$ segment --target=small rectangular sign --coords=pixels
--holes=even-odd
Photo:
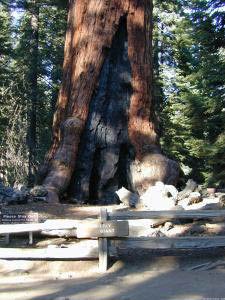
[[[30,223],[37,223],[38,221],[38,213],[2,213],[4,214],[0,214],[0,223],[5,224],[13,224]]]
[[[89,238],[110,237],[124,237],[129,235],[129,225],[127,221],[100,221],[96,222],[92,222],[85,224],[79,224],[77,228],[77,238]]]

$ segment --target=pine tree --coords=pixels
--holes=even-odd
[[[33,181],[33,176],[36,171],[38,163],[43,160],[43,156],[50,142],[51,130],[49,130],[53,113],[53,107],[55,104],[60,81],[63,56],[63,47],[66,24],[66,5],[55,6],[57,5],[50,1],[25,1],[23,6],[24,10],[24,14],[18,31],[20,32],[19,43],[17,49],[19,69],[23,71],[24,77],[22,97],[26,99],[28,116],[27,121],[27,143],[29,155],[28,164],[28,177],[31,184]]]
[[[5,115],[6,103],[8,102],[5,100],[9,98],[9,89],[11,77],[12,51],[11,25],[11,21],[10,12],[8,6],[0,3],[0,26],[1,30],[0,31],[0,102],[1,106],[0,113],[0,135],[1,137],[7,125],[7,119]]]
[[[13,185],[16,181],[26,183],[32,181],[32,177],[39,162],[43,160],[43,157],[50,142],[51,130],[52,108],[60,82],[63,54],[63,47],[66,24],[66,18],[67,10],[66,1],[37,1],[20,1],[5,1],[4,11],[8,18],[1,32],[1,45],[5,49],[3,58],[5,63],[2,66],[0,75],[7,79],[1,81],[2,90],[7,91],[7,96],[4,92],[0,113],[1,163],[5,182]],[[19,12],[19,16],[15,21],[11,16],[11,12]],[[33,27],[38,25],[38,31]],[[10,48],[10,44],[13,39],[13,44]],[[5,18],[1,18],[2,23]],[[7,65],[7,69],[2,67]]]
[[[173,155],[185,166],[192,170],[191,176],[198,181],[207,184],[221,185],[224,181],[223,162],[224,160],[223,153],[225,153],[222,143],[224,132],[224,41],[224,15],[218,11],[218,1],[192,1],[176,21],[173,32],[173,39],[169,46],[172,48],[172,54],[167,65],[172,65],[170,72],[173,79],[164,81],[163,90],[165,94],[164,102],[165,104],[163,112],[165,133],[163,140],[165,149],[172,155]]]

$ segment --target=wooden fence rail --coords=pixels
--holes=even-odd
[[[182,210],[183,211],[177,210],[169,210],[165,211],[124,211],[108,212],[108,219],[111,220],[118,220],[150,219],[200,219],[221,218],[225,218],[225,210],[186,210],[188,211]]]

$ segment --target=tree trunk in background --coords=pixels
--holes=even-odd
[[[37,80],[38,78],[38,49],[39,39],[38,35],[39,29],[39,9],[38,5],[35,0],[29,2],[30,18],[31,33],[30,42],[30,58],[31,60],[30,65],[29,78],[28,78],[30,85],[30,103],[28,103],[28,129],[27,136],[29,156],[28,167],[28,184],[31,185],[34,181],[35,166],[36,156],[37,120],[37,108],[38,86]]]
[[[148,187],[158,180],[175,184],[178,174],[177,164],[169,160],[161,154],[158,137],[156,131],[156,121],[152,96],[152,3],[148,0],[71,0],[69,9],[62,83],[53,124],[53,143],[47,157],[45,165],[42,171],[43,184],[47,187],[53,199],[65,192],[81,202],[92,202],[98,199],[112,201],[113,192],[122,186],[142,194]]]

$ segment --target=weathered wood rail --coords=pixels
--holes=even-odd
[[[188,211],[125,211],[107,212],[107,220],[126,220],[151,219],[164,219],[168,220],[179,219],[204,219],[225,218],[225,210],[205,210],[201,211],[197,210],[190,210]],[[89,220],[73,220],[65,219],[67,220],[59,219],[61,220],[54,219],[52,220],[48,220],[42,223],[26,224],[12,224],[0,225],[0,234],[15,233],[38,232],[56,230],[75,230],[79,225],[84,224],[90,224],[90,226],[97,223],[95,219]]]
[[[160,219],[164,220],[183,219],[225,219],[225,210],[181,211],[123,211],[109,212],[105,209],[101,209],[99,219],[83,220],[49,220],[43,223],[29,224],[6,224],[0,225],[0,235],[33,232],[47,232],[65,230],[69,230],[73,236],[83,240],[68,248],[58,248],[52,247],[48,249],[26,249],[0,248],[0,259],[28,259],[53,260],[57,259],[64,260],[99,259],[99,268],[101,272],[105,272],[108,267],[108,257],[116,257],[121,254],[144,253],[149,253],[155,250],[174,250],[176,253],[181,250],[195,250],[217,248],[225,248],[225,236],[179,237],[174,238],[156,237],[140,237],[138,228],[134,229],[134,220],[145,219]]]
[[[225,210],[186,210],[188,211],[182,210],[168,210],[164,211],[125,211],[109,212],[107,217],[111,220],[115,220],[142,219],[198,219],[219,218],[225,218]]]

